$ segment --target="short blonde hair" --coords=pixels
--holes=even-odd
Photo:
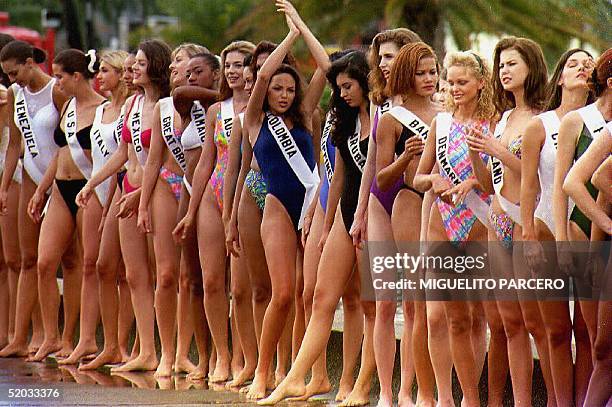
[[[493,86],[491,76],[491,71],[486,60],[476,53],[472,51],[458,51],[446,55],[444,62],[444,66],[446,70],[453,66],[465,67],[477,80],[483,82],[483,86],[478,96],[477,108],[475,113],[478,119],[491,120],[496,116],[496,109],[493,100]],[[445,100],[445,107],[451,112],[456,109],[453,98],[447,97]]]
[[[112,51],[103,51],[102,55],[100,60],[110,66],[121,75],[123,75],[124,69],[123,65],[124,61],[128,58],[129,54],[128,52],[121,50],[116,50]],[[125,83],[121,80],[118,85],[120,89],[120,95],[126,98],[129,96],[130,92]]]
[[[180,51],[185,51],[190,59],[197,54],[206,53],[210,53],[210,51],[205,47],[201,45],[193,43],[183,43],[178,46],[172,51],[171,57],[173,60]]]

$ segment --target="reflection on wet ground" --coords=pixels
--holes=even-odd
[[[105,367],[96,371],[79,371],[77,366],[58,366],[51,357],[44,363],[31,363],[19,358],[7,359],[0,358],[0,405],[21,405],[25,406],[42,405],[68,405],[73,406],[114,405],[236,405],[249,403],[244,395],[226,390],[223,384],[209,384],[205,381],[189,381],[184,374],[165,378],[155,378],[153,372],[138,372],[110,373],[110,367]],[[59,396],[55,398],[37,399],[31,394],[20,394],[26,397],[9,397],[9,389],[59,389]],[[333,405],[333,394],[328,394],[312,399],[308,402],[292,402],[290,406]]]

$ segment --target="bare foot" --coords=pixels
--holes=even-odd
[[[335,398],[335,401],[340,402],[344,401],[351,392],[353,387],[353,383],[342,383],[342,381],[339,385],[338,391]]]
[[[266,391],[267,378],[260,375],[259,376],[256,372],[253,382],[249,387],[247,394],[247,399],[252,400],[257,400],[261,399],[265,397]]]
[[[286,372],[276,371],[275,373],[274,380],[274,384],[272,388],[276,389],[275,388],[280,385],[285,378],[286,376]],[[270,388],[272,387],[267,387]]]
[[[400,388],[400,392],[398,395],[398,407],[415,407],[416,405],[412,400],[411,393],[409,392],[403,392]]]
[[[28,356],[28,347],[27,343],[23,342],[12,342],[0,350],[0,357],[21,357]]]
[[[44,339],[42,332],[40,333],[33,334],[33,335],[28,346],[28,352],[31,353],[36,353],[40,347]]]
[[[152,354],[153,355],[140,355],[136,358],[132,360],[121,366],[115,367],[111,369],[111,373],[119,372],[144,371],[151,371],[157,369],[158,363],[159,365],[156,355]]]
[[[206,379],[206,378],[208,374],[208,362],[206,361],[202,363],[197,365],[193,371],[187,375],[187,379],[192,380],[198,380],[198,381]]]
[[[350,394],[345,398],[343,402],[339,404],[340,407],[357,406],[363,406],[369,404],[369,386],[363,387],[357,384],[356,384]]]
[[[86,355],[95,354],[98,350],[97,346],[94,341],[89,343],[79,342],[77,346],[71,354],[65,359],[58,361],[58,365],[70,365],[77,364],[82,357]]]
[[[56,356],[59,358],[66,358],[70,356],[74,349],[71,342],[63,342],[62,340],[61,344],[61,348],[56,352]]]
[[[213,375],[209,377],[209,383],[215,383],[224,382],[229,379],[230,371],[230,365],[229,361],[225,361],[220,358],[217,361]]]
[[[196,369],[196,366],[186,357],[182,357],[180,358],[176,358],[174,364],[174,372],[177,373],[185,373],[189,374],[190,373]]]
[[[131,354],[126,351],[128,350],[122,349],[120,350],[121,358],[121,362],[124,363],[128,362],[130,359]]]
[[[171,377],[172,373],[173,358],[165,357],[167,356],[162,355],[161,359],[154,375],[154,377],[159,378]]]
[[[301,396],[306,392],[306,388],[303,382],[297,381],[292,381],[284,380],[279,384],[269,397],[266,398],[257,402],[258,405],[273,405],[287,398],[292,397],[297,397]]]
[[[247,366],[247,367],[243,368],[241,372],[225,385],[227,389],[235,389],[244,385],[248,381],[253,379],[255,371],[255,368],[251,368]]]
[[[302,396],[291,398],[290,401],[305,401],[312,397],[316,395],[325,394],[331,391],[331,385],[327,376],[321,378],[311,378],[310,382],[306,385],[305,392]]]
[[[377,405],[377,407],[392,407],[393,405],[392,401],[386,398],[380,398],[380,396]]]
[[[61,348],[61,344],[58,342],[49,342],[45,341],[38,350],[35,355],[26,359],[26,361],[31,362],[39,362],[43,361],[46,357],[52,353],[59,351]]]
[[[107,364],[114,364],[122,362],[122,356],[119,351],[115,350],[108,350],[104,349],[95,359],[90,362],[79,366],[79,370],[83,371],[86,370],[94,370]]]

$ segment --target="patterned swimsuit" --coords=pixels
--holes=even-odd
[[[227,168],[229,153],[229,135],[226,135],[223,129],[223,122],[220,109],[216,116],[213,139],[215,144],[217,153],[216,158],[216,163],[212,174],[210,180],[211,185],[213,189],[219,209],[222,211],[223,207],[223,194],[224,174]]]
[[[453,243],[459,243],[467,241],[470,231],[477,219],[476,214],[463,202],[455,206],[442,201],[439,196],[436,201],[448,238]],[[449,132],[449,138],[447,146],[447,157],[450,164],[461,181],[463,181],[471,178],[475,178],[468,150],[466,139],[467,126],[453,120]],[[487,204],[490,204],[490,196],[479,190],[473,189],[479,198]],[[487,132],[489,126],[488,122],[483,121],[475,124],[483,130],[483,132]],[[449,181],[451,181],[443,169],[440,167],[440,175]],[[488,156],[481,154],[480,156],[484,163],[488,162]]]

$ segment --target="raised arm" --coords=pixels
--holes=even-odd
[[[247,105],[244,121],[244,126],[248,129],[255,127],[261,121],[261,117],[263,106],[267,91],[268,85],[272,76],[276,71],[291,48],[295,41],[299,36],[299,31],[287,16],[287,22],[290,29],[287,35],[279,45],[270,55],[266,60],[257,74],[257,78]]]
[[[596,202],[591,196],[585,186],[600,165],[610,156],[612,145],[612,137],[605,134],[594,140],[587,150],[574,165],[570,170],[562,186],[563,191],[569,195],[588,218],[592,220],[596,225],[608,234],[612,234],[612,221],[606,212]],[[607,189],[611,188],[608,184]]]
[[[520,198],[520,207],[523,230],[522,232],[524,240],[537,240],[534,221],[534,215],[536,207],[536,201],[539,188],[538,167],[540,159],[541,150],[545,139],[545,131],[541,120],[537,117],[531,119],[525,130],[522,142],[521,175]]]
[[[234,204],[238,203],[239,199],[235,203],[235,196],[240,196],[241,190],[239,192],[236,187],[239,175],[244,164],[241,160],[241,148],[243,135],[241,122],[238,116],[234,117],[230,139],[228,163],[224,176],[223,200],[224,201],[222,218],[225,226],[231,218]]]
[[[214,90],[197,86],[185,85],[187,86],[181,86],[175,89],[172,94],[174,106],[178,113],[183,117],[189,115],[192,105],[194,101],[200,101],[205,110],[216,101],[218,100],[219,92]]]

